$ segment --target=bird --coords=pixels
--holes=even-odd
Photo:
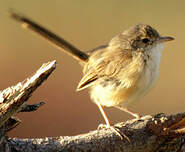
[[[140,114],[133,112],[128,109],[128,106],[137,101],[152,89],[155,85],[159,75],[160,64],[162,52],[164,48],[164,43],[168,41],[174,40],[174,38],[169,36],[161,36],[156,29],[149,25],[140,23],[130,27],[126,30],[115,36],[111,39],[107,45],[103,45],[94,49],[85,52],[78,49],[68,42],[42,26],[30,19],[23,15],[13,12],[11,12],[11,16],[16,20],[23,23],[23,27],[30,29],[36,33],[43,37],[56,46],[71,55],[80,62],[83,68],[83,76],[79,83],[77,87],[77,91],[83,90],[87,88],[89,89],[90,97],[92,100],[98,107],[106,123],[106,127],[111,128],[120,136],[120,132],[112,126],[109,119],[104,111],[103,107],[114,107],[126,112],[134,116],[137,121],[140,117]]]
[[[174,38],[167,36],[163,37],[153,28],[149,25],[145,24],[138,24],[128,29],[112,38],[108,44],[109,45],[102,46],[96,49],[89,51],[89,58],[88,62],[84,66],[83,71],[84,75],[78,85],[77,90],[78,91],[88,88],[90,89],[90,94],[91,98],[98,106],[103,115],[107,125],[110,126],[109,120],[103,110],[102,106],[111,107],[115,107],[132,115],[137,119],[139,119],[140,115],[131,111],[127,109],[127,106],[133,102],[138,100],[153,88],[156,83],[159,73],[160,63],[162,51],[164,47],[163,43],[169,41],[173,40]]]

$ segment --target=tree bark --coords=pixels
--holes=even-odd
[[[126,139],[122,139],[118,136],[109,128],[105,128],[98,130],[92,131],[88,133],[69,137],[70,136],[49,137],[37,139],[19,139],[15,138],[11,139],[7,139],[6,145],[10,150],[12,152],[49,152],[57,151],[66,152],[185,152],[185,130],[183,130],[185,125],[185,112],[180,114],[172,115],[159,114],[154,116],[144,116],[139,121],[130,120],[126,122],[117,124],[116,127],[130,139],[130,142]]]

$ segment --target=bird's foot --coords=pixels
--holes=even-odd
[[[99,130],[106,128],[104,129],[110,129],[115,133],[122,139],[120,140],[127,139],[130,143],[130,139],[117,128],[114,126],[104,124],[100,124],[98,127],[98,131]]]

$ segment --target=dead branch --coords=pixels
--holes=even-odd
[[[30,112],[35,111],[43,105],[45,104],[45,102],[41,102],[39,103],[30,105],[28,104],[24,104],[21,108],[20,112]]]
[[[180,114],[172,115],[168,116],[164,114],[160,114],[153,116],[145,116],[141,118],[141,120],[136,121],[132,120],[122,123],[117,124],[116,127],[130,139],[130,142],[126,139],[121,140],[119,136],[118,136],[110,129],[106,129],[106,128],[99,130],[92,131],[88,133],[76,136],[52,137],[48,137],[40,139],[19,139],[15,138],[11,139],[7,139],[6,146],[9,148],[10,152],[51,152],[55,151],[68,152],[173,152],[184,152],[185,148],[185,131],[179,132],[175,131],[179,129],[185,128],[185,122],[184,124],[185,117],[185,113]],[[177,124],[180,124],[174,128],[172,127]]]
[[[0,151],[2,151],[6,149],[4,146],[4,139],[8,137],[7,136],[6,133],[10,130],[16,127],[21,121],[17,118],[16,118],[12,116],[18,112],[25,111],[32,111],[37,110],[42,104],[43,106],[43,102],[42,102],[38,104],[30,105],[26,104],[26,102],[31,95],[36,89],[38,87],[44,82],[56,67],[56,61],[52,61],[42,65],[42,67],[32,76],[28,78],[23,81],[18,83],[14,86],[12,86],[2,91],[0,91]]]
[[[19,82],[17,85],[13,86],[10,87],[0,92],[0,126],[1,126],[13,115],[18,112],[22,110],[22,107],[24,107],[24,104],[35,90],[38,86],[40,86],[43,81],[47,79],[47,78],[55,68],[56,66],[56,61],[55,61],[44,64],[42,66],[32,77],[28,78],[22,82]]]

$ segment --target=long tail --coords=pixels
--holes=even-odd
[[[23,27],[32,31],[49,41],[50,43],[54,45],[59,49],[67,53],[76,59],[81,62],[87,62],[89,57],[85,52],[81,51],[68,42],[62,38],[58,36],[54,33],[45,28],[37,23],[21,14],[19,14],[11,10],[10,13],[11,17],[22,24]]]

